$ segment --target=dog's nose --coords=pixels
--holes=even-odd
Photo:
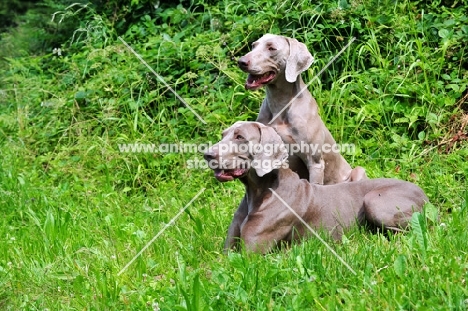
[[[249,60],[247,58],[243,57],[241,57],[238,61],[238,65],[239,67],[244,69],[248,68],[249,64]]]
[[[205,152],[204,157],[205,160],[207,161],[214,160],[216,159],[218,155],[217,154],[214,150],[210,149],[209,150]]]

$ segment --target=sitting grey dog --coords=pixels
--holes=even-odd
[[[407,227],[413,213],[422,209],[428,198],[420,187],[412,183],[395,179],[382,178],[330,185],[318,185],[303,179],[287,167],[287,152],[281,139],[274,129],[257,122],[246,122],[240,121],[225,130],[221,141],[211,147],[203,156],[213,170],[216,178],[222,182],[238,179],[245,183],[246,193],[229,228],[225,249],[236,248],[241,238],[247,250],[264,253],[269,252],[280,243],[307,236],[308,231],[297,216],[290,211],[285,204],[289,205],[305,222],[315,229],[327,230],[335,239],[340,239],[344,230],[355,224],[366,225],[384,230],[401,231]]]
[[[322,152],[324,146],[336,146],[336,142],[320,117],[318,105],[301,77],[301,73],[308,69],[314,59],[304,44],[292,38],[270,34],[266,34],[253,43],[253,49],[238,60],[239,67],[248,74],[245,89],[254,90],[266,87],[266,96],[261,105],[259,114],[256,121],[273,127],[286,144],[296,144],[303,143],[317,147],[316,151],[310,150],[301,150],[292,154],[289,160],[292,169],[302,176],[307,173],[309,175],[307,179],[312,183],[327,184],[356,181],[367,178],[364,168],[358,166],[353,169],[339,152]],[[300,167],[302,163],[297,163],[297,156],[304,164],[305,168]]]

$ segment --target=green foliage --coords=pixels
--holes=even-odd
[[[9,27],[11,27],[16,24],[16,20],[17,16],[25,13],[29,8],[33,6],[34,2],[30,1],[7,0],[0,3],[0,32],[2,32]]]
[[[326,1],[312,5],[306,1],[183,1],[179,3],[113,0],[84,3],[46,1],[22,17],[22,23],[2,35],[0,99],[0,210],[2,217],[0,231],[0,306],[2,310],[32,309],[273,310],[325,309],[362,310],[377,307],[384,309],[466,309],[467,198],[468,148],[462,134],[466,133],[466,89],[468,78],[466,58],[466,4],[417,1]],[[255,120],[264,92],[247,92],[244,88],[245,75],[237,67],[236,60],[251,48],[249,44],[268,31],[295,37],[307,44],[317,62],[303,75],[319,104],[322,118],[337,141],[356,144],[356,152],[345,156],[351,164],[364,166],[371,177],[391,177],[414,181],[426,191],[431,201],[422,214],[414,214],[410,233],[386,237],[358,230],[347,233],[341,244],[325,239],[358,274],[352,274],[316,239],[264,256],[241,253],[221,254],[223,240],[232,215],[244,192],[240,183],[217,183],[208,170],[190,169],[188,160],[202,161],[200,152],[120,152],[120,143],[204,143],[217,141],[222,130],[238,120]],[[353,38],[357,40],[317,79],[317,73]],[[121,269],[163,228],[164,232],[121,274]],[[207,188],[170,226],[166,226],[202,188]],[[153,69],[154,73],[128,48],[130,47]],[[184,102],[206,121],[202,123]],[[183,98],[182,102],[167,86]]]
[[[421,213],[417,212],[412,215],[411,222],[412,231],[419,249],[423,257],[423,259],[426,255],[427,250],[428,246],[427,227],[425,221],[425,219],[423,218]],[[414,250],[417,252],[419,250]]]

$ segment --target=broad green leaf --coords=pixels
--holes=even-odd
[[[406,256],[401,254],[402,255],[398,255],[398,256],[394,262],[394,270],[398,277],[403,278],[407,268],[407,261]]]
[[[426,255],[427,247],[427,234],[426,227],[424,222],[424,218],[422,216],[419,212],[415,212],[412,216],[411,221],[411,225],[412,231],[416,238],[416,240],[420,248],[422,255],[424,256]]]

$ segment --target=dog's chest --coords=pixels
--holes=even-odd
[[[296,142],[294,138],[298,134],[293,132],[297,131],[297,129],[290,124],[286,122],[284,122],[278,121],[280,122],[275,122],[271,124],[271,125],[282,139],[284,143],[289,144],[297,143]]]

